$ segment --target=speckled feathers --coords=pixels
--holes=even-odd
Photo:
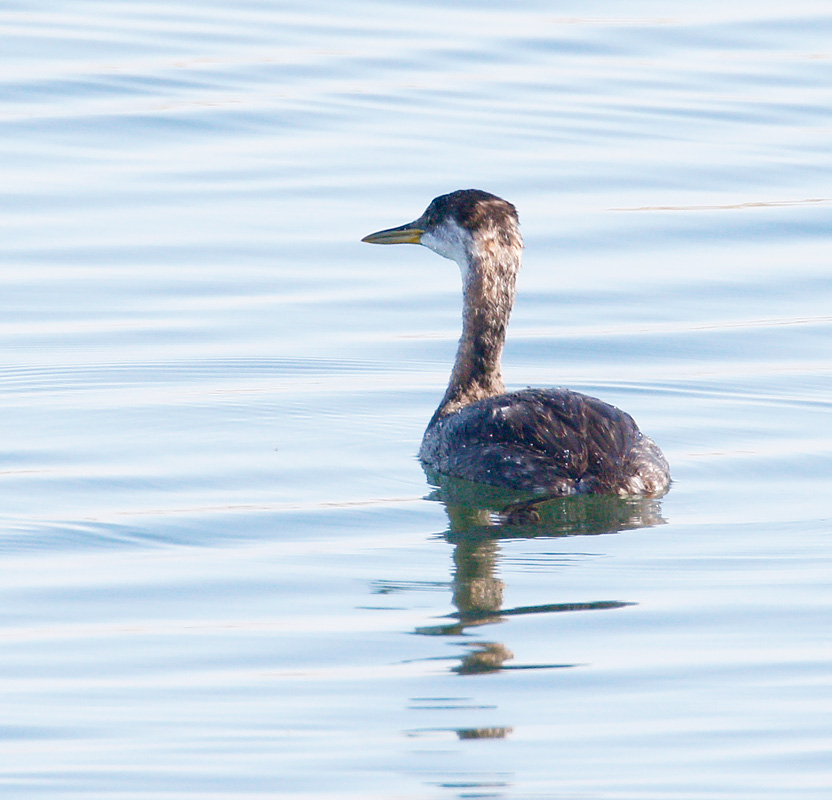
[[[643,435],[630,415],[601,400],[565,389],[526,389],[483,399],[435,420],[426,431],[420,452],[421,459],[438,471],[474,481],[552,496],[562,496],[583,493],[649,494],[661,493],[666,487],[666,463],[652,441]],[[654,461],[659,468],[645,479],[635,477]]]

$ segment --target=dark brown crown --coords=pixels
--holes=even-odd
[[[485,229],[506,232],[506,239],[512,239],[516,232],[519,221],[517,211],[512,204],[490,193],[476,189],[458,190],[435,198],[429,205],[422,218],[427,228],[439,225],[445,219],[452,218],[460,225],[473,233]]]

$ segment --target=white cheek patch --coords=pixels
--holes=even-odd
[[[470,257],[469,249],[470,233],[461,227],[453,220],[449,220],[430,231],[423,233],[420,240],[421,244],[442,256],[458,263],[464,275],[467,270]]]

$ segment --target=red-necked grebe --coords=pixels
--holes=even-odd
[[[585,493],[632,495],[661,495],[670,484],[668,464],[658,446],[641,432],[630,415],[600,400],[562,388],[527,389],[506,393],[501,373],[501,358],[523,247],[516,210],[512,204],[485,191],[459,190],[434,199],[421,217],[411,223],[371,234],[362,241],[379,244],[418,243],[459,264],[463,283],[463,329],[448,388],[423,437],[419,456],[424,465],[440,473],[514,490],[557,496]]]

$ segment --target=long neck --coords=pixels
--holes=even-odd
[[[496,256],[474,256],[471,264],[463,271],[464,287],[463,329],[448,388],[436,414],[437,418],[451,413],[475,401],[503,393],[505,389],[501,372],[501,359],[509,318],[514,300],[516,277],[519,266],[519,253],[505,251]]]

